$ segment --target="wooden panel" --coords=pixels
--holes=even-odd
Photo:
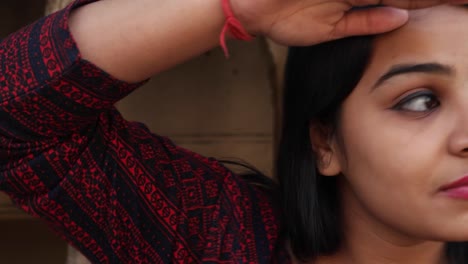
[[[66,257],[66,244],[52,232],[51,232],[43,222],[32,218],[27,219],[3,220],[0,221],[0,264],[64,264]]]
[[[25,213],[13,206],[9,198],[4,194],[0,192],[0,220],[18,219],[22,219],[30,217]]]

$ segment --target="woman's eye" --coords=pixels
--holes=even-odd
[[[403,111],[412,112],[427,112],[432,110],[440,105],[440,103],[437,99],[435,95],[425,92],[427,93],[418,93],[410,95],[399,102],[395,107],[395,109]]]

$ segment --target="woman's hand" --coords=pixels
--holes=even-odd
[[[335,0],[230,0],[235,14],[250,33],[264,35],[276,42],[285,45],[308,45],[353,35],[360,35],[382,33],[398,28],[407,22],[408,16],[406,9],[422,8],[445,3],[460,4],[468,2],[461,0]],[[363,6],[380,5],[379,7],[356,9],[351,8]]]

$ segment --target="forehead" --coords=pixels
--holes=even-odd
[[[377,37],[374,42],[373,57],[370,65],[374,64],[399,63],[408,63],[434,61],[455,66],[461,63],[466,64],[468,57],[468,8],[459,6],[450,6],[447,5],[413,11],[410,12],[410,20],[406,25],[399,29],[392,32]]]

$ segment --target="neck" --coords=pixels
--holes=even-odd
[[[375,237],[374,239],[353,238],[346,241],[342,249],[335,255],[328,257],[320,257],[314,264],[372,264],[376,263],[385,264],[412,264],[416,263],[433,264],[445,264],[445,250],[444,243],[428,241],[422,241],[412,244],[396,244],[379,237]]]
[[[438,242],[426,241],[408,245],[397,245],[378,237],[379,243],[371,243],[370,240],[358,239],[349,239],[338,252],[331,256],[322,256],[315,260],[305,263],[293,258],[293,262],[299,264],[373,264],[377,263],[382,264],[412,264],[416,263],[433,264],[448,264],[445,259],[445,244]]]

